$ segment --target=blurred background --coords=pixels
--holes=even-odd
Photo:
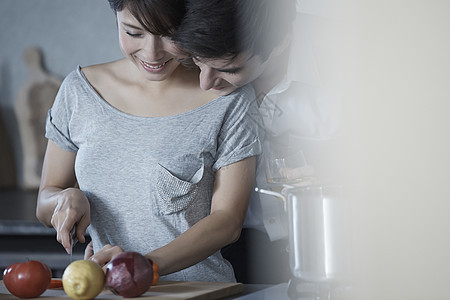
[[[450,110],[450,89],[448,83],[450,76],[450,40],[448,36],[450,3],[446,1],[342,1],[342,6],[350,10],[346,13],[346,27],[342,41],[346,49],[347,68],[341,71],[350,86],[344,98],[346,131],[343,147],[343,157],[348,167],[346,171],[348,186],[352,187],[352,220],[354,280],[358,299],[449,299],[447,286],[450,281],[450,240],[449,236],[450,226],[450,187],[448,183],[450,166],[450,137],[447,132],[450,125],[448,114]]]
[[[0,186],[23,187],[23,160],[22,158],[24,145],[21,144],[18,121],[14,112],[15,101],[19,96],[19,90],[27,86],[27,82],[36,78],[30,78],[30,71],[24,57],[26,50],[30,48],[37,48],[42,56],[42,67],[45,73],[60,80],[79,65],[84,66],[108,61],[122,57],[118,44],[115,17],[106,0],[86,0],[68,1],[46,0],[35,1],[17,0],[5,0],[0,2],[0,26],[5,29],[0,32],[0,86],[1,134],[2,156],[11,156],[3,153],[7,151],[12,153],[12,162],[0,157],[1,164],[7,164],[12,168],[9,172],[14,175],[7,177],[7,171],[2,168],[0,179]],[[9,147],[5,146],[8,142]]]

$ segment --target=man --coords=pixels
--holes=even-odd
[[[279,82],[284,75],[288,60],[292,23],[295,17],[295,0],[270,1],[244,0],[215,0],[211,1],[203,0],[187,0],[187,13],[172,39],[194,58],[195,63],[199,65],[202,71],[201,75],[201,87],[205,89],[214,89],[220,94],[227,94],[238,87],[250,82],[257,86],[257,92],[266,92]],[[277,74],[265,71],[269,69],[277,70]]]
[[[320,177],[322,181],[330,177],[327,159],[328,155],[319,154],[323,148],[323,142],[329,141],[337,126],[337,120],[332,117],[334,113],[334,103],[323,89],[323,82],[317,82],[315,66],[309,67],[311,56],[305,56],[307,46],[303,42],[308,34],[304,32],[304,19],[297,17],[295,0],[187,0],[187,14],[172,39],[193,58],[200,69],[200,86],[206,90],[212,89],[222,96],[250,82],[254,87],[262,116],[266,133],[265,147],[266,159],[261,160],[257,170],[256,186],[267,189],[282,189],[281,185],[268,184],[264,164],[270,152],[279,157],[286,157],[301,154],[308,166],[289,165],[291,178]],[[280,201],[271,196],[253,193],[240,241],[231,247],[223,251],[224,256],[230,260],[235,268],[238,281],[253,283],[275,283],[287,281],[290,277],[287,249],[287,216]],[[311,164],[314,164],[314,174],[311,174]],[[246,258],[242,261],[242,253],[235,252],[241,250]]]

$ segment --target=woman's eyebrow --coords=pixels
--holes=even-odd
[[[129,27],[133,29],[140,30],[142,30],[142,28],[135,25],[124,22],[121,22],[121,24],[127,27]]]

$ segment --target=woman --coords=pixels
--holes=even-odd
[[[37,216],[41,222],[56,229],[58,241],[70,252],[70,231],[76,224],[76,238],[83,242],[87,226],[93,242],[93,254],[90,258],[103,266],[122,251],[137,251],[156,262],[166,280],[235,281],[231,265],[221,257],[219,250],[239,237],[254,179],[255,157],[261,150],[258,134],[258,116],[253,89],[246,86],[227,96],[217,97],[199,88],[198,71],[185,68],[179,64],[175,55],[177,49],[169,40],[184,12],[184,1],[126,0],[109,0],[110,4],[117,16],[120,46],[125,58],[117,61],[77,69],[67,76],[48,115],[46,135],[49,139],[45,157],[37,207]],[[73,188],[77,182],[80,188]]]

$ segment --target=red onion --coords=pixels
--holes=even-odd
[[[130,298],[139,296],[146,292],[151,286],[153,279],[153,271],[151,262],[141,254],[136,252],[126,251],[113,258],[107,266],[106,277],[106,286],[110,288],[112,292],[123,297]]]

